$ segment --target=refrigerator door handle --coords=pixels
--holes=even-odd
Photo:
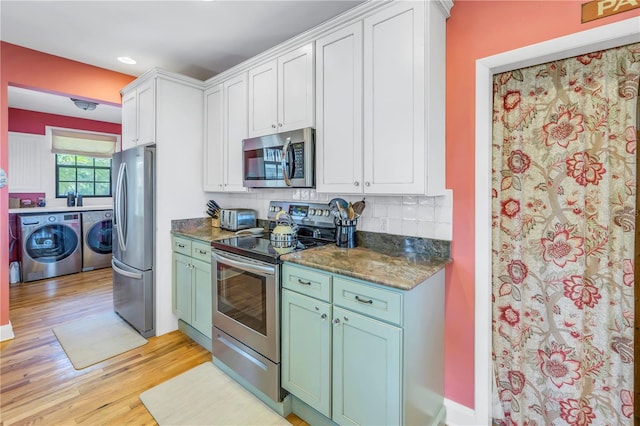
[[[139,273],[130,272],[122,269],[117,266],[118,262],[114,259],[112,259],[112,264],[113,270],[117,273],[126,277],[127,277],[140,280],[143,278],[143,274]]]
[[[118,236],[118,244],[121,251],[126,251],[126,243],[125,239],[126,233],[126,222],[122,223],[124,213],[126,209],[126,185],[126,163],[121,163],[119,168],[116,186],[116,193],[114,217]],[[122,200],[124,195],[124,201]]]

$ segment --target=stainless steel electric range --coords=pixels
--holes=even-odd
[[[280,386],[280,255],[285,252],[297,251],[335,242],[335,225],[327,204],[299,202],[271,201],[268,215],[270,230],[260,235],[243,235],[212,242],[212,280],[214,284],[213,299],[213,340],[212,345],[213,357],[228,367],[265,395],[275,401],[280,401],[287,393]],[[294,246],[283,249],[271,243],[270,232],[275,226],[276,215],[281,211],[287,212],[298,227],[298,241]]]

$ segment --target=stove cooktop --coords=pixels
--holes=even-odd
[[[335,225],[333,219],[329,214],[328,205],[320,203],[271,201],[268,212],[268,218],[270,222],[269,231],[261,235],[248,235],[238,236],[212,242],[212,248],[236,254],[270,263],[279,263],[279,255],[336,242]],[[274,247],[270,240],[270,231],[274,228],[276,216],[279,211],[287,211],[298,228],[297,233],[298,242],[295,247],[285,248]]]
[[[298,242],[295,247],[285,248],[274,247],[270,240],[269,235],[266,233],[260,236],[238,236],[215,241],[212,242],[212,247],[219,250],[237,254],[270,263],[278,263],[280,255],[324,245],[332,242],[328,240],[316,239],[298,235]]]

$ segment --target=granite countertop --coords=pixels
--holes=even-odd
[[[449,243],[440,241],[398,237],[385,234],[372,234],[362,233],[357,235],[359,242],[356,248],[339,248],[334,243],[280,256],[281,260],[375,283],[402,290],[410,290],[422,283],[453,261],[449,257]],[[207,243],[217,240],[235,236],[235,232],[212,227],[210,218],[197,218],[172,221],[172,234],[200,240]]]
[[[452,260],[447,258],[440,258],[429,255],[414,253],[407,253],[387,254],[371,249],[362,247],[350,248],[340,248],[333,244],[323,246],[281,256],[282,260],[338,274],[368,281],[403,290],[411,290],[445,267]]]
[[[212,241],[231,237],[235,236],[235,232],[221,229],[222,228],[212,227],[210,218],[200,218],[194,219],[176,220],[172,221],[172,227],[171,231],[174,235],[197,239],[210,244]]]

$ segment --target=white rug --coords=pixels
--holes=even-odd
[[[82,369],[145,344],[147,340],[138,333],[114,312],[108,312],[95,315],[58,326],[54,328],[53,332],[60,343],[75,369]]]
[[[211,363],[207,362],[196,367],[142,393],[140,399],[160,426],[168,425],[291,425],[288,421],[279,415],[248,391]]]

